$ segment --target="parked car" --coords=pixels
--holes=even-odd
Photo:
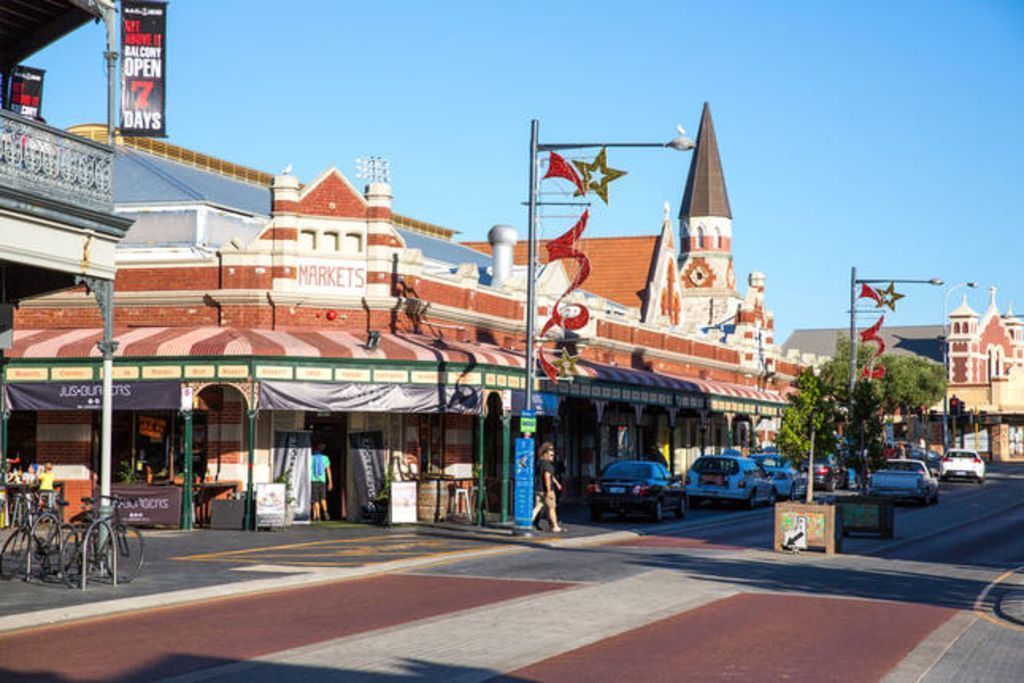
[[[591,521],[599,521],[605,512],[610,511],[621,513],[640,513],[648,515],[653,521],[661,521],[667,512],[673,511],[679,519],[685,516],[684,492],[680,477],[671,475],[662,463],[634,460],[627,460],[610,464],[602,472],[597,481],[589,485],[586,492],[586,501],[589,507]]]
[[[814,461],[814,468],[813,475],[815,488],[833,491],[837,488],[844,488],[848,486],[848,475],[845,468],[841,464],[838,457],[833,454],[829,454],[822,458],[816,457]]]
[[[806,495],[807,485],[807,477],[805,473],[798,470],[776,453],[762,453],[749,456],[757,463],[772,477],[777,498],[795,499]]]
[[[944,482],[954,478],[964,478],[973,479],[980,484],[984,483],[986,472],[986,466],[984,461],[976,451],[957,449],[952,449],[947,451],[942,459],[939,476]]]
[[[941,467],[942,455],[933,451],[925,450],[915,447],[911,447],[908,451],[907,458],[924,462],[933,477],[939,477],[941,474]]]
[[[720,455],[702,456],[693,464],[687,474],[685,489],[688,504],[691,508],[704,500],[730,500],[740,502],[752,509],[761,503],[774,504],[777,496],[772,477],[753,459],[738,454],[728,453]]]
[[[938,481],[932,476],[924,463],[918,460],[904,459],[888,460],[884,469],[878,470],[871,474],[868,487],[868,495],[898,499],[913,500],[923,505],[938,502],[939,492]]]

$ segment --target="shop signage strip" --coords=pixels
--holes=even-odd
[[[279,381],[262,381],[259,386],[260,406],[265,409],[332,411],[436,413],[479,414],[482,408],[482,391],[479,387],[463,386],[458,387],[399,384],[298,382]]]
[[[37,411],[60,410],[101,410],[103,385],[97,382],[67,383],[52,382],[48,383],[9,383],[5,385],[8,406],[13,410],[33,410]],[[113,406],[115,410],[178,409],[180,401],[180,385],[177,381],[123,382],[114,381],[113,386]]]

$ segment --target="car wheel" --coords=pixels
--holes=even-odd
[[[590,522],[597,522],[601,521],[603,515],[603,511],[599,507],[595,506],[590,506]]]
[[[834,479],[831,479],[828,484],[827,489],[828,492],[834,492],[836,489],[836,483]]]
[[[651,518],[653,522],[658,523],[663,521],[664,516],[662,500],[659,498],[655,503],[651,513]]]
[[[939,493],[937,488],[932,499],[932,504],[936,504],[937,505],[939,501]]]
[[[686,507],[690,508],[691,510],[699,506],[702,501],[701,497],[693,496],[687,496]]]
[[[985,480],[985,477],[983,476],[979,477],[977,477],[977,480],[976,480],[979,485],[984,484]]]
[[[777,503],[778,497],[774,485],[770,491],[767,502],[768,506],[773,506]]]
[[[750,495],[746,502],[747,508],[751,510],[755,509],[757,505],[756,498],[756,491],[751,491]]]
[[[685,518],[685,504],[684,499],[680,496],[676,510],[676,516],[679,520]]]

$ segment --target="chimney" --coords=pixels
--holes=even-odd
[[[511,275],[514,255],[514,251],[518,236],[514,227],[507,225],[496,225],[488,232],[488,241],[492,248],[492,272],[491,287],[500,288],[505,280]]]
[[[300,186],[299,180],[288,172],[284,172],[274,177],[271,185],[272,209],[273,214],[297,212]]]

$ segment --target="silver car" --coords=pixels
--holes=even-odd
[[[807,478],[805,473],[798,470],[776,453],[763,453],[750,456],[753,460],[762,466],[772,478],[777,497],[787,499],[797,499],[806,495],[807,489]]]

